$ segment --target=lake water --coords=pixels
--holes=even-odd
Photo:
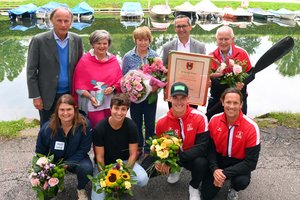
[[[287,35],[291,35],[295,41],[295,46],[293,50],[281,60],[271,65],[266,69],[257,74],[255,80],[248,85],[248,116],[253,117],[273,111],[292,112],[300,112],[300,94],[299,90],[300,82],[300,69],[299,65],[300,51],[300,27],[296,24],[284,25],[274,22],[260,26],[254,24],[248,25],[244,28],[238,28],[246,25],[230,24],[234,29],[236,37],[236,44],[246,49],[249,53],[252,65],[276,42]],[[38,113],[32,105],[32,100],[28,99],[25,68],[28,46],[30,40],[33,35],[47,30],[37,28],[37,24],[30,22],[35,27],[24,32],[9,30],[17,25],[7,20],[0,21],[0,42],[1,46],[0,53],[0,120],[15,120],[23,117],[38,118]],[[129,23],[125,24],[116,18],[110,19],[96,19],[91,26],[87,27],[82,30],[71,29],[82,37],[84,42],[85,50],[89,50],[88,35],[93,31],[97,29],[106,29],[112,34],[113,42],[110,51],[120,59],[128,51],[134,47],[131,34],[134,29]],[[211,52],[216,48],[214,40],[215,29],[211,31],[205,31],[197,24],[195,24],[192,33],[193,37],[205,43],[207,52]],[[172,25],[164,32],[153,31],[154,39],[152,46],[160,55],[162,45],[174,38],[174,30]],[[160,93],[157,114],[157,118],[167,112],[167,103],[163,102],[161,93]],[[141,24],[153,27],[149,19],[145,19]],[[205,111],[205,107],[199,107],[199,109]]]

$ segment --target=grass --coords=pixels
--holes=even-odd
[[[276,112],[272,112],[255,118],[258,124],[261,128],[271,128],[278,125],[293,128],[295,128],[299,129],[300,127],[300,113],[294,113]]]
[[[300,3],[291,3],[273,2],[275,3],[269,2],[250,2],[249,7],[259,7],[263,9],[272,9],[276,10],[282,8],[293,10],[300,10]],[[111,0],[109,1],[105,0],[85,0],[90,6],[96,9],[99,8],[121,8],[124,2],[128,2],[128,0]],[[18,6],[24,4],[32,3],[38,6],[44,5],[50,1],[48,0],[1,0],[0,4],[0,8],[10,8]],[[217,1],[211,0],[215,5],[221,8],[228,6],[235,8],[240,7],[240,1]],[[78,4],[82,0],[56,0],[59,2],[65,3],[71,7],[73,7]],[[169,2],[169,7],[173,8],[185,2],[187,0],[173,0]],[[151,0],[151,5],[165,4],[165,0]],[[148,8],[148,0],[139,0],[139,1],[144,9]],[[200,0],[190,0],[189,2],[193,5],[197,4]],[[135,1],[137,0],[132,0]]]
[[[13,138],[19,136],[20,131],[28,128],[32,128],[37,126],[39,125],[39,121],[38,120],[34,120],[30,122],[27,122],[25,118],[20,119],[15,121],[0,121],[0,137]]]

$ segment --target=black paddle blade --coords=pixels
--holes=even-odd
[[[258,72],[264,69],[281,58],[292,50],[294,46],[294,41],[292,37],[288,36],[279,41],[275,44],[266,52],[260,58],[257,62],[255,66],[252,71],[252,73],[256,74]]]

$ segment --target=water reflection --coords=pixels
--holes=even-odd
[[[300,69],[299,65],[300,49],[300,30],[298,26],[292,28],[288,27],[281,27],[276,24],[268,22],[269,25],[259,26],[252,24],[249,28],[243,29],[233,26],[236,37],[236,44],[245,48],[248,52],[250,56],[253,66],[263,53],[279,40],[286,35],[292,35],[295,41],[295,47],[290,53],[277,62],[258,74],[256,78],[249,86],[249,114],[251,117],[273,111],[285,111],[300,112],[300,93],[294,92],[299,90],[300,78]],[[29,41],[32,36],[49,28],[49,26],[46,22],[44,29],[37,26],[24,32],[8,30],[13,25],[8,21],[0,21],[1,30],[0,31],[1,36],[0,41],[1,46],[0,53],[0,96],[5,98],[0,98],[0,120],[6,120],[17,119],[21,117],[38,117],[37,111],[33,108],[31,100],[28,99],[26,82],[25,65]],[[96,29],[107,29],[112,35],[113,40],[111,51],[120,58],[128,51],[133,48],[134,44],[132,40],[132,32],[136,26],[124,26],[120,23],[120,19],[95,19],[90,25],[80,30],[73,27],[72,31],[81,35],[83,39],[86,52],[90,47],[88,40],[88,35]],[[213,51],[216,48],[214,38],[215,30],[207,31],[203,30],[200,26],[195,24],[192,33],[195,38],[205,43],[207,52]],[[154,40],[152,44],[153,48],[160,54],[162,49],[162,45],[174,38],[174,30],[171,24],[168,29],[164,32],[153,30]],[[160,117],[167,109],[167,105],[160,100],[158,114]],[[147,19],[141,24],[153,26],[149,20]],[[206,108],[200,108],[202,111]],[[278,97],[284,97],[284,101],[283,99]]]

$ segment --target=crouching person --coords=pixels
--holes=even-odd
[[[209,148],[209,167],[211,171],[210,175],[203,181],[202,192],[204,200],[209,200],[213,199],[224,184],[225,180],[230,179],[231,185],[228,193],[227,200],[238,200],[238,191],[246,189],[250,183],[251,171],[255,170],[259,156],[260,148],[260,133],[257,124],[247,116],[243,114],[242,110],[243,98],[241,92],[235,88],[227,88],[221,96],[221,101],[224,108],[224,112],[214,115],[209,122],[210,139]]]
[[[79,113],[78,108],[75,101],[71,95],[65,94],[58,99],[55,110],[49,121],[42,126],[39,132],[36,145],[36,153],[47,155],[54,155],[54,161],[56,162],[62,159],[65,164],[65,168],[69,171],[77,174],[77,179],[78,183],[77,187],[78,197],[79,200],[89,200],[85,188],[85,187],[89,180],[86,176],[93,173],[93,166],[88,154],[91,147],[92,138],[91,127],[87,119]]]
[[[147,185],[149,179],[146,172],[136,161],[138,157],[138,133],[136,125],[132,120],[126,117],[130,104],[129,98],[124,94],[120,93],[113,96],[110,104],[111,116],[104,119],[98,123],[94,129],[93,139],[93,143],[95,147],[95,155],[96,161],[104,165],[108,165],[112,163],[115,163],[118,158],[126,162],[127,166],[133,169],[137,176],[131,178],[136,179],[138,186],[142,187]],[[94,191],[92,191],[92,200],[100,200],[105,198],[105,192],[98,194]],[[98,174],[101,169],[96,164],[94,168],[94,177]]]

